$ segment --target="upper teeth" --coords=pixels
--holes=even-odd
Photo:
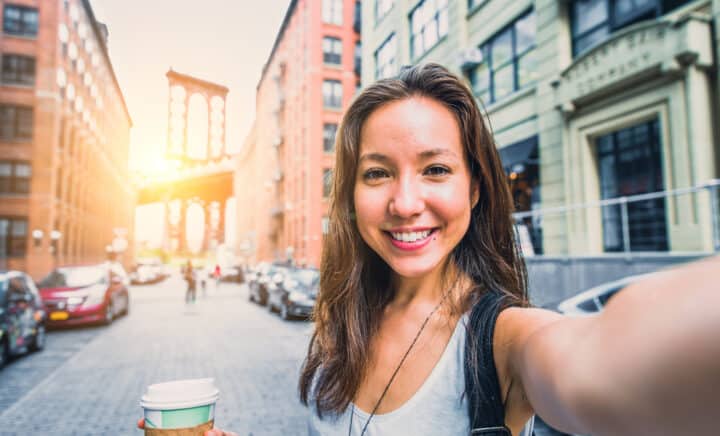
[[[391,233],[393,238],[405,242],[414,242],[418,240],[427,238],[431,231],[429,230],[418,232],[406,232],[402,233],[394,232]]]

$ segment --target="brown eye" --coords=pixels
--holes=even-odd
[[[432,176],[442,176],[450,173],[450,170],[446,167],[439,165],[434,165],[432,166],[427,168],[424,173],[427,175]]]
[[[387,172],[383,170],[379,169],[370,169],[363,174],[363,179],[366,180],[376,180],[388,176]]]

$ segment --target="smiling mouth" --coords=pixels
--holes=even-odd
[[[410,243],[414,243],[428,238],[436,229],[429,229],[424,231],[414,232],[385,232],[390,235],[392,239],[396,241]]]
[[[413,232],[395,232],[383,231],[389,238],[394,247],[404,250],[414,250],[422,248],[430,242],[432,235],[438,230],[436,228]]]

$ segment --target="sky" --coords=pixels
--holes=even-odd
[[[130,149],[130,169],[151,174],[161,168],[167,140],[168,83],[165,74],[170,69],[229,87],[226,112],[227,148],[231,153],[239,151],[254,119],[256,86],[268,57],[290,0],[90,0],[97,19],[108,26],[109,33],[108,48],[113,67],[133,121]],[[147,205],[136,208],[135,240],[155,247],[162,243],[163,205]],[[188,216],[188,243],[191,248],[200,248],[203,211],[196,208],[190,210]],[[226,239],[231,245],[234,238],[234,226],[230,225],[226,227]],[[235,215],[234,200],[228,204],[226,219]]]
[[[167,139],[168,84],[165,74],[170,69],[229,87],[226,112],[227,148],[231,151],[239,151],[254,118],[256,87],[290,0],[193,0],[90,0],[97,20],[107,23],[109,30],[109,54],[134,125],[131,132],[131,169],[151,172],[163,155]]]

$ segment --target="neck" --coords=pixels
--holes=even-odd
[[[436,302],[443,298],[446,293],[450,291],[450,287],[456,285],[457,270],[451,262],[447,267],[440,266],[431,272],[423,276],[410,278],[396,275],[393,280],[395,288],[395,295],[393,299],[392,304],[396,306],[403,307],[420,303],[427,303]]]

